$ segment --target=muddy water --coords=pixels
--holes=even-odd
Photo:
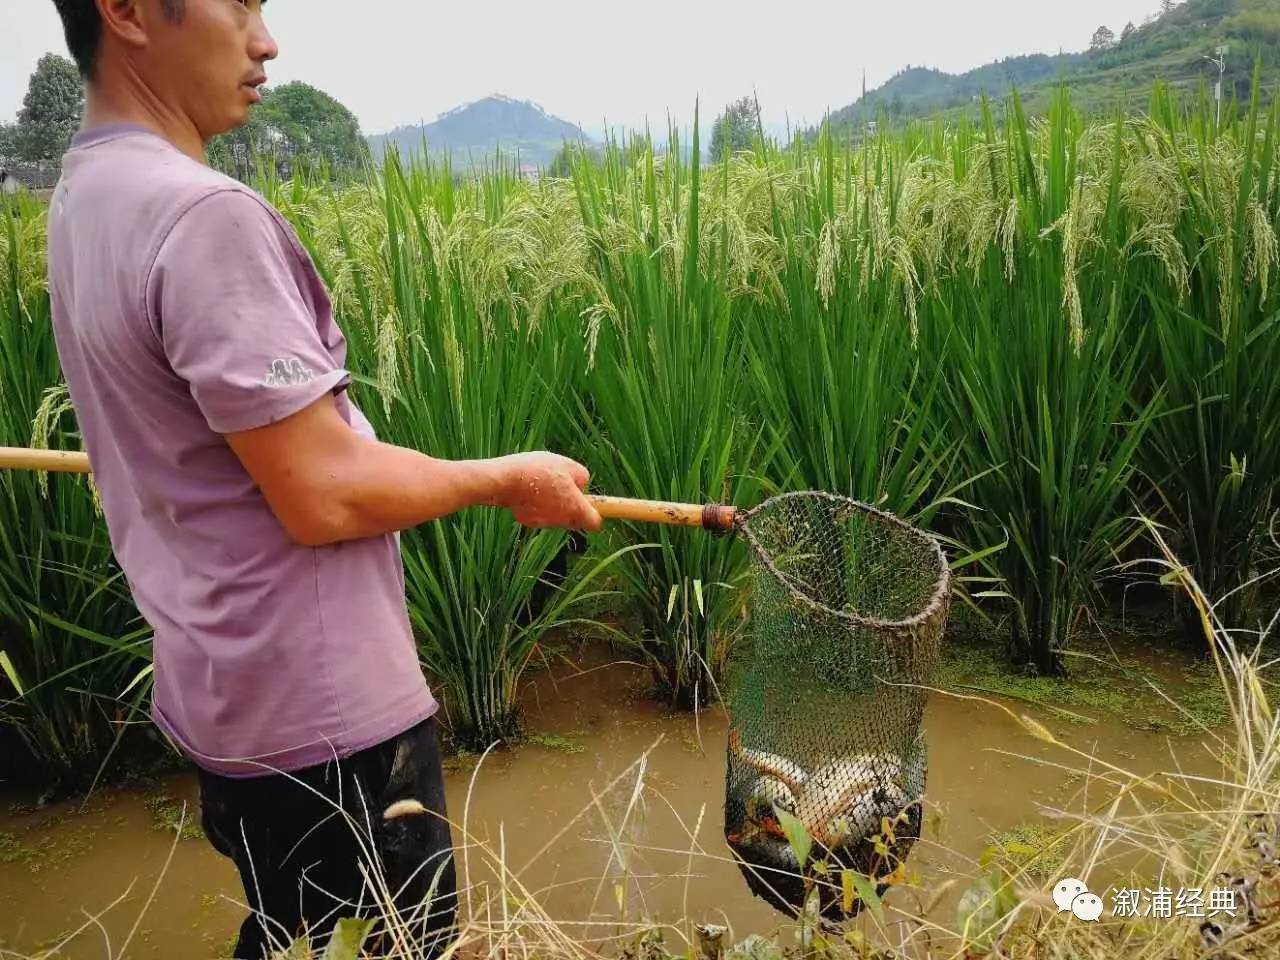
[[[730,924],[736,937],[776,929],[781,918],[749,894],[722,841],[722,802],[726,725],[724,715],[674,716],[644,697],[644,672],[591,658],[541,675],[528,692],[529,726],[544,742],[474,760],[450,761],[447,795],[459,843],[465,819],[473,883],[493,882],[493,856],[501,851],[509,868],[552,917],[569,922],[598,921],[595,933],[607,936],[617,918],[674,921],[682,917]],[[173,831],[159,827],[143,793],[108,790],[93,798],[84,813],[71,805],[26,814],[0,813],[0,951],[31,955],[84,926],[56,955],[76,959],[118,956],[132,929],[128,957],[221,957],[241,918],[236,871],[201,839],[177,840]],[[969,874],[992,833],[1040,821],[1042,805],[1080,808],[1081,781],[1067,771],[995,751],[1060,762],[1072,760],[1029,736],[1008,714],[979,702],[934,695],[927,712],[930,817],[910,865],[927,879]],[[1048,713],[1013,704],[1092,753],[1146,773],[1180,766],[1214,775],[1212,760],[1193,740],[1171,740],[1107,716],[1094,725],[1068,724]],[[197,809],[194,778],[177,774],[164,780],[160,791]],[[1168,674],[1172,665],[1152,662],[1149,670]],[[937,908],[950,916],[954,896]],[[646,788],[634,802],[638,775]]]

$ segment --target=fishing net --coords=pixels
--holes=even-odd
[[[922,724],[927,694],[914,685],[931,683],[950,603],[950,577],[943,552],[935,540],[890,515],[843,497],[806,493],[779,497],[738,519],[736,526],[755,552],[750,637],[730,676],[730,728],[725,803],[726,837],[753,892],[785,912],[802,910],[807,889],[819,889],[822,914],[831,920],[845,917],[844,871],[866,876],[881,891],[920,835],[927,760]],[[803,825],[813,844],[807,863],[801,864],[782,827],[788,815]]]

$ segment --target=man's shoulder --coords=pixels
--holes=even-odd
[[[251,260],[272,261],[287,271],[306,261],[304,248],[286,220],[257,191],[183,154],[166,141],[148,133],[107,134],[67,153],[62,177],[49,209],[49,279],[54,287],[64,287],[75,276],[100,275],[108,264],[122,286],[125,302],[142,305],[155,327],[155,302],[165,283],[192,284],[205,276]]]
[[[276,209],[260,194],[249,187],[231,178],[223,177],[219,180],[210,180],[201,184],[198,188],[186,192],[182,200],[180,217],[208,225],[230,221],[240,222],[246,219],[257,224],[283,226],[286,222]]]
[[[154,135],[138,133],[111,138],[69,154],[70,163],[58,188],[70,202],[64,206],[56,195],[52,213],[109,213],[114,221],[128,223],[135,228],[150,228],[162,237],[195,210],[200,218],[224,215],[261,217],[278,221],[278,215],[258,193],[237,180],[192,159]]]
[[[280,263],[302,263],[307,261],[305,250],[289,222],[260,194],[235,180],[225,178],[220,181],[209,180],[196,190],[187,191],[160,237],[155,254],[166,261],[187,260],[194,267],[205,269],[214,264],[241,260],[247,256],[273,258]]]
[[[166,196],[215,188],[237,182],[217,171],[190,158],[158,135],[138,130],[130,130],[112,134],[105,132],[74,144],[64,159],[64,173],[61,184],[71,195],[110,190],[117,195],[126,194],[133,197]]]
[[[199,228],[215,228],[228,222],[251,222],[264,229],[284,228],[283,217],[256,191],[236,179],[182,156],[184,163],[181,167],[166,168],[165,175],[157,177],[151,188],[164,197],[165,217],[161,217],[162,227],[166,233],[181,224],[187,226],[194,224]]]

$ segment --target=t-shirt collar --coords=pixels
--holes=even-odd
[[[101,125],[78,131],[73,137],[70,144],[72,149],[92,146],[128,135],[143,134],[160,138],[155,132],[139,124],[127,123]]]

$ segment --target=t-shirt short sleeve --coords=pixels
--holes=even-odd
[[[223,435],[262,427],[293,415],[349,381],[349,376],[322,337],[318,321],[318,307],[308,265],[279,221],[253,195],[226,189],[200,199],[182,215],[159,249],[146,291],[151,319],[170,367],[189,385],[193,397],[212,430]]]

